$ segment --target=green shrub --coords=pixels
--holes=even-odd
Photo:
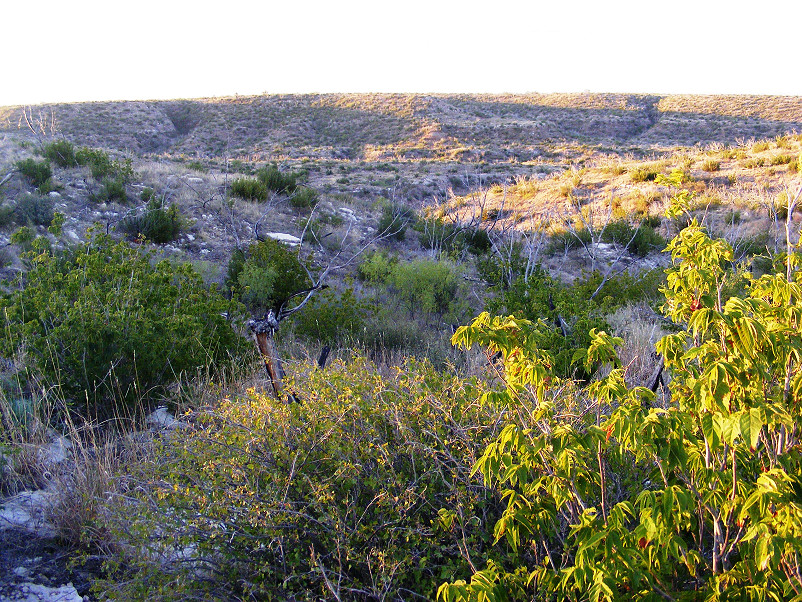
[[[54,212],[54,203],[50,198],[36,193],[24,193],[17,199],[14,209],[14,216],[17,223],[21,225],[36,225],[49,226],[53,220]]]
[[[338,344],[355,341],[364,330],[367,311],[367,307],[365,303],[356,298],[351,288],[347,288],[339,293],[329,289],[316,293],[311,302],[293,316],[293,323],[295,334],[321,343]]]
[[[378,236],[385,236],[400,241],[404,240],[406,236],[406,228],[411,225],[414,226],[417,220],[417,216],[413,210],[402,205],[393,204],[385,207],[377,225],[376,232]]]
[[[120,222],[119,229],[133,239],[143,238],[158,244],[164,244],[176,240],[185,226],[185,221],[181,216],[176,205],[172,204],[169,208],[165,208],[163,202],[160,198],[152,198],[141,213],[127,217]]]
[[[89,166],[91,171],[92,177],[98,180],[118,180],[124,183],[130,182],[134,178],[134,173],[131,159],[125,159],[124,161],[112,160],[108,153],[100,149],[95,149],[87,147],[82,147],[76,152],[75,157],[77,163],[82,166]]]
[[[0,228],[10,225],[14,220],[14,207],[4,202],[0,202]]]
[[[48,161],[37,161],[31,158],[16,162],[15,166],[29,182],[33,186],[38,188],[48,183],[53,175],[52,170]]]
[[[289,198],[290,205],[294,208],[299,209],[312,209],[317,205],[319,198],[318,192],[312,188],[306,187],[296,187],[294,191]]]
[[[372,251],[366,255],[364,259],[357,269],[357,275],[360,280],[371,284],[375,286],[383,284],[387,281],[393,269],[398,262],[397,256],[391,256],[383,251]]]
[[[129,579],[107,580],[103,599],[130,600],[159,591],[159,600],[351,600],[432,600],[442,579],[468,577],[471,566],[460,550],[469,545],[474,563],[484,565],[492,539],[485,526],[497,519],[498,497],[469,480],[469,470],[478,453],[494,435],[502,409],[479,400],[485,390],[477,381],[437,374],[428,363],[409,362],[383,377],[364,359],[348,363],[334,362],[323,371],[303,364],[288,382],[298,401],[291,404],[254,392],[241,398],[221,399],[212,412],[196,412],[179,436],[166,438],[157,446],[156,461],[129,467],[140,487],[134,488],[112,516],[112,529],[120,537],[127,556],[121,560]],[[445,512],[441,508],[459,508],[459,513]],[[176,550],[171,560],[164,550]],[[494,551],[494,561],[506,560]]]
[[[655,347],[670,374],[669,394],[660,399],[646,387],[629,387],[614,348],[624,342],[601,331],[593,333],[590,347],[577,354],[577,361],[605,363],[610,367],[579,395],[552,371],[553,359],[539,344],[539,325],[510,316],[493,318],[485,314],[455,334],[454,342],[465,347],[477,346],[500,355],[505,379],[494,398],[498,403],[528,401],[533,412],[514,415],[472,469],[504,496],[507,506],[503,517],[487,530],[520,554],[512,570],[490,561],[468,581],[459,579],[443,585],[437,595],[441,602],[488,600],[790,600],[802,589],[802,576],[793,569],[802,554],[801,525],[802,460],[796,438],[785,437],[802,419],[798,400],[802,385],[800,362],[802,347],[796,316],[802,311],[797,272],[789,283],[784,270],[750,281],[744,295],[728,297],[721,292],[739,275],[723,268],[732,262],[733,252],[724,240],[711,240],[695,221],[669,244],[673,262],[664,288],[666,317],[683,328],[662,338]],[[801,265],[795,256],[788,269]]]
[[[280,193],[284,193],[289,195],[295,193],[297,186],[297,174],[293,173],[289,173],[285,174],[279,171],[277,167],[273,166],[268,166],[257,170],[256,175],[257,179],[269,190]]]
[[[43,149],[44,156],[53,163],[60,167],[68,168],[77,166],[76,151],[74,145],[70,142],[64,139],[60,139],[45,145]]]
[[[268,197],[268,188],[261,182],[252,178],[238,178],[232,181],[230,189],[231,195],[248,201],[265,201]]]
[[[60,388],[67,399],[86,416],[106,416],[121,409],[118,404],[156,397],[182,373],[222,362],[242,348],[243,339],[221,315],[226,311],[233,320],[242,315],[241,305],[226,300],[213,288],[209,291],[189,264],[176,265],[166,261],[152,263],[150,256],[124,242],[114,243],[105,235],[96,235],[89,241],[59,254],[39,247],[29,272],[20,278],[13,290],[0,298],[0,310],[6,318],[6,335],[0,342],[0,352],[9,358],[23,348],[30,368],[43,375],[48,383]]]
[[[426,249],[433,249],[457,258],[467,252],[476,255],[481,255],[492,249],[492,243],[489,236],[485,230],[468,226],[454,222],[448,222],[440,218],[430,218],[416,223],[415,228],[419,233],[418,238],[422,247]]]
[[[271,309],[277,314],[284,305],[301,300],[297,294],[310,288],[312,283],[308,273],[295,252],[278,241],[268,239],[252,244],[245,253],[238,249],[233,252],[229,264],[225,285],[255,313],[264,312]]]
[[[662,251],[666,244],[666,240],[654,231],[654,229],[644,224],[641,224],[635,229],[628,221],[622,220],[609,223],[602,233],[602,240],[606,242],[614,242],[621,245],[628,245],[627,249],[631,253],[640,257],[644,257],[650,253]]]
[[[411,318],[421,314],[427,321],[436,316],[439,321],[449,314],[459,314],[462,309],[459,302],[460,297],[459,292],[462,287],[461,269],[452,262],[420,259],[394,265],[386,281],[389,287]],[[458,321],[463,316],[451,315],[449,321]]]
[[[128,199],[127,195],[125,182],[120,178],[113,178],[107,177],[102,180],[100,188],[95,192],[90,195],[90,199],[97,203],[110,202],[117,202],[122,204],[126,203]]]
[[[785,154],[781,154],[775,156],[770,159],[770,165],[775,166],[790,164],[794,161],[794,157]]]

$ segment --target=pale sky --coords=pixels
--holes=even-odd
[[[689,93],[802,95],[801,0],[670,0],[552,0],[548,1],[474,0],[229,0],[222,2],[171,0],[5,0],[0,4],[2,69],[0,73],[0,105],[69,101],[183,98],[271,93],[340,92],[574,92]]]

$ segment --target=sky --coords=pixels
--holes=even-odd
[[[74,101],[188,98],[276,93],[376,92],[463,93],[596,92],[802,95],[802,46],[799,27],[802,7],[800,0],[670,0],[487,0],[479,3],[472,0],[228,0],[215,2],[198,0],[42,0],[28,3],[12,0],[0,4],[3,32],[0,36],[0,105]]]

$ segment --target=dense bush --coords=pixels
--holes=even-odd
[[[230,188],[231,195],[249,201],[263,201],[268,199],[268,188],[261,182],[252,178],[237,178],[232,181]]]
[[[161,198],[155,197],[149,200],[144,210],[138,214],[127,217],[120,222],[119,229],[133,239],[143,238],[158,244],[168,243],[178,238],[185,225],[185,221],[181,216],[175,203],[166,209]]]
[[[493,435],[501,409],[479,400],[484,390],[474,381],[438,375],[428,364],[410,363],[384,378],[362,360],[348,364],[334,363],[324,371],[309,369],[288,383],[299,401],[292,405],[255,392],[244,398],[224,399],[210,412],[195,413],[180,437],[166,439],[156,455],[159,461],[133,468],[141,483],[121,506],[118,528],[131,555],[124,566],[138,570],[133,579],[111,578],[104,594],[126,601],[158,592],[162,600],[394,600],[432,599],[441,580],[468,575],[470,565],[461,552],[468,545],[473,563],[483,565],[492,535],[482,527],[497,518],[498,500],[469,479],[470,466]],[[441,508],[460,508],[459,515],[440,512]]]
[[[44,145],[43,152],[44,156],[53,163],[60,167],[75,167],[78,163],[76,157],[76,151],[72,143],[64,139],[60,139]]]
[[[54,202],[49,198],[36,193],[23,193],[17,200],[14,207],[14,217],[18,224],[23,225],[38,225],[49,226],[53,220],[54,212]]]
[[[418,232],[419,243],[426,249],[432,249],[455,257],[462,256],[466,251],[476,255],[480,255],[490,250],[492,246],[489,236],[485,230],[455,222],[446,221],[441,218],[430,218],[416,223],[415,228]]]
[[[89,166],[93,178],[97,180],[117,180],[127,184],[133,179],[134,173],[131,159],[126,159],[122,161],[113,160],[105,150],[86,147],[81,147],[75,154],[75,158],[77,163],[82,166]]]
[[[270,239],[251,244],[246,253],[238,249],[233,252],[229,263],[225,285],[234,295],[240,299],[255,313],[264,312],[271,309],[276,313],[299,293],[309,288],[312,284],[308,273],[295,252],[280,242]]]
[[[627,220],[620,220],[608,224],[603,231],[601,237],[604,242],[614,242],[620,245],[627,245],[627,249],[630,253],[640,257],[644,257],[650,253],[662,251],[665,247],[667,241],[663,237],[656,233],[654,229],[642,223],[635,229]]]
[[[92,240],[64,252],[54,252],[39,243],[30,270],[0,300],[0,308],[6,320],[6,334],[0,343],[1,353],[9,358],[21,352],[31,368],[40,373],[87,415],[106,415],[119,408],[115,404],[155,395],[182,373],[221,362],[242,346],[242,338],[222,315],[226,311],[233,319],[242,314],[241,305],[225,300],[214,288],[207,290],[200,277],[188,264],[176,265],[166,261],[153,264],[150,257],[125,243],[114,243],[106,236],[96,235]]]
[[[293,323],[295,334],[323,343],[341,343],[358,341],[364,330],[367,313],[367,305],[356,297],[351,288],[347,288],[340,292],[329,289],[318,292],[309,304],[300,311],[294,315]]]
[[[417,217],[414,211],[406,206],[392,204],[385,207],[377,225],[376,232],[378,236],[386,237],[400,241],[404,240],[406,236],[406,230],[409,225],[416,225]]]
[[[457,294],[463,288],[460,268],[451,262],[421,259],[395,264],[387,278],[386,283],[403,308],[408,312],[410,317],[420,316],[429,322],[433,317],[439,320],[458,321],[463,317],[462,313],[467,309],[460,303],[462,295]]]
[[[268,166],[257,170],[256,175],[257,179],[269,190],[280,193],[291,194],[296,191],[297,183],[297,174],[293,173],[282,173],[276,166]]]
[[[799,600],[802,578],[796,568],[802,555],[802,464],[797,433],[802,392],[802,340],[797,323],[802,307],[800,257],[789,257],[790,282],[784,273],[769,274],[751,282],[745,296],[727,296],[728,280],[742,277],[723,268],[732,261],[732,249],[723,240],[711,240],[695,221],[668,245],[674,263],[667,278],[665,314],[685,329],[663,338],[656,346],[671,374],[670,395],[661,402],[645,387],[628,388],[614,349],[623,341],[595,331],[587,351],[577,354],[578,361],[610,364],[611,370],[578,395],[552,371],[553,359],[540,345],[537,325],[514,318],[491,318],[486,314],[456,333],[454,341],[463,346],[479,345],[502,355],[506,385],[491,397],[500,403],[528,398],[533,413],[510,422],[473,468],[508,501],[504,516],[495,524],[494,535],[522,554],[513,572],[491,562],[468,583],[462,579],[442,586],[437,597],[444,602],[483,600]]]
[[[15,166],[24,177],[28,180],[30,184],[38,188],[48,184],[53,175],[52,170],[48,161],[37,161],[31,157],[17,162]]]
[[[289,198],[290,205],[294,208],[299,209],[311,209],[315,207],[319,200],[319,195],[317,191],[308,187],[296,187],[294,191]]]

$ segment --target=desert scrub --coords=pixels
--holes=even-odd
[[[143,193],[143,199],[148,198],[146,207],[137,214],[126,217],[119,223],[119,229],[132,239],[144,239],[159,244],[167,243],[177,239],[186,224],[175,203],[166,208],[162,199],[154,195],[146,195],[147,189]]]
[[[701,169],[706,172],[714,172],[719,171],[720,167],[720,162],[716,160],[712,159],[706,159],[702,164]]]
[[[193,372],[199,367],[222,364],[243,349],[243,340],[230,323],[243,315],[243,308],[237,303],[226,300],[215,288],[207,289],[189,264],[174,264],[167,261],[153,262],[148,254],[123,242],[113,243],[107,236],[97,234],[89,241],[61,252],[52,250],[43,238],[33,240],[30,270],[15,281],[12,290],[0,296],[0,309],[6,321],[6,335],[0,342],[0,353],[11,358],[24,348],[28,369],[42,377],[85,415],[106,416],[140,400],[155,398],[183,372]]]
[[[37,161],[31,158],[19,161],[15,165],[16,169],[25,177],[32,186],[39,188],[47,185],[50,181],[53,175],[52,170],[48,161]]]
[[[61,139],[44,145],[43,150],[43,154],[46,158],[57,166],[65,168],[74,167],[78,165],[76,158],[76,151],[74,145],[67,140]]]
[[[53,220],[54,212],[54,203],[50,198],[37,193],[23,193],[17,200],[14,207],[14,219],[19,225],[26,226],[37,226],[35,225],[49,226]]]
[[[266,186],[258,180],[251,178],[238,178],[232,181],[230,188],[230,194],[235,197],[248,201],[257,202],[267,200],[269,192]]]
[[[137,597],[132,592],[161,591],[165,599],[360,600],[432,599],[441,579],[467,575],[471,568],[460,552],[466,544],[473,548],[472,562],[483,563],[492,535],[474,536],[496,516],[498,500],[468,476],[478,453],[495,433],[500,408],[478,401],[485,390],[479,382],[440,374],[426,363],[410,362],[384,378],[365,360],[334,363],[323,372],[304,365],[288,383],[299,402],[290,404],[253,391],[244,398],[222,399],[214,408],[191,415],[180,437],[164,438],[155,463],[132,467],[139,497],[121,503],[118,530],[132,556],[124,564],[137,570],[130,581],[111,579],[104,593],[123,601]],[[459,513],[441,512],[441,508],[459,508]]]
[[[300,260],[297,253],[278,241],[269,239],[251,244],[247,250],[235,249],[229,261],[225,283],[226,289],[236,298],[240,299],[255,313],[264,313],[271,309],[277,314],[283,306],[293,300],[300,301],[302,297],[295,297],[301,292],[309,289],[312,284],[307,267]]]

